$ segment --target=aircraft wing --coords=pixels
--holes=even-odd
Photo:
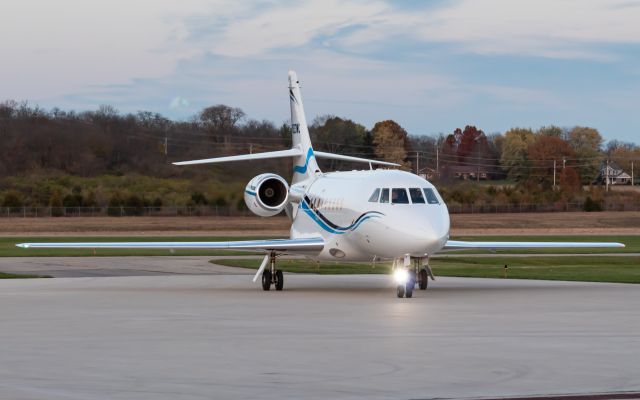
[[[17,247],[26,248],[48,248],[89,249],[210,249],[260,251],[295,252],[308,252],[321,251],[324,246],[324,240],[319,237],[315,238],[281,239],[238,241],[214,242],[71,242],[49,243],[24,243],[16,244]]]
[[[493,242],[485,241],[473,242],[449,240],[446,243],[443,249],[447,250],[458,249],[549,249],[572,248],[624,248],[625,244],[614,242]]]
[[[283,158],[299,156],[304,153],[298,148],[292,148],[292,149],[276,151],[230,156],[220,157],[205,159],[186,161],[174,162],[173,165],[193,165],[198,164],[219,163],[235,161],[243,161],[276,158]]]
[[[375,160],[357,157],[341,155],[337,154],[318,151],[314,151],[314,155],[319,158],[325,158],[330,159],[347,161],[365,163],[381,165],[392,166],[400,166],[400,164],[378,160]]]

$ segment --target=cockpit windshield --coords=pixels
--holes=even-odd
[[[378,202],[379,197],[380,193],[380,188],[376,188],[369,199],[369,202]]]
[[[424,204],[425,202],[422,192],[420,188],[410,188],[409,191],[411,199],[413,204]]]
[[[428,204],[440,204],[440,203],[434,192],[434,190],[430,188],[424,188],[424,191]]]
[[[382,189],[382,191],[380,199],[380,203],[389,203],[389,189],[385,189]]]
[[[404,188],[393,188],[392,191],[392,203],[395,204],[409,204],[409,200],[406,189]]]
[[[371,195],[368,201],[374,203],[376,202],[390,204],[434,204],[436,205],[441,204],[441,201],[433,188],[376,188]]]

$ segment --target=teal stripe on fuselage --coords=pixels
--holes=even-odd
[[[376,211],[370,211],[363,214],[353,223],[349,226],[345,227],[336,226],[335,228],[330,226],[318,216],[304,199],[300,204],[300,208],[324,230],[330,233],[338,234],[342,234],[353,231],[359,227],[362,223],[368,219],[373,218],[378,218],[385,215],[381,213]]]
[[[294,166],[294,172],[298,173],[303,174],[307,172],[308,165],[310,158],[314,156],[313,150],[314,149],[310,148],[309,149],[306,156],[305,164],[301,166]]]

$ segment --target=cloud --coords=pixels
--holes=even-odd
[[[640,2],[597,0],[588,1],[566,0],[515,1],[507,0],[466,0],[443,3],[438,7],[403,9],[393,3],[330,0],[321,2],[285,3],[274,3],[229,21],[228,25],[220,27],[210,38],[211,43],[209,49],[216,54],[232,57],[248,57],[266,54],[274,50],[299,48],[319,39],[321,45],[338,45],[341,51],[359,53],[362,48],[374,49],[384,47],[393,53],[393,41],[401,45],[403,41],[410,40],[426,43],[445,43],[454,46],[457,51],[481,54],[507,54],[566,59],[580,58],[608,60],[613,55],[600,46],[608,44],[640,44]]]
[[[173,109],[188,108],[190,107],[190,103],[187,99],[180,96],[176,96],[171,100],[169,104],[169,108]]]

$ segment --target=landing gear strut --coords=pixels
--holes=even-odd
[[[262,275],[262,287],[264,291],[269,291],[272,284],[274,284],[276,291],[280,291],[283,290],[284,284],[284,278],[282,270],[276,270],[275,266],[276,264],[276,253],[272,252],[269,257],[269,269],[265,269]]]

